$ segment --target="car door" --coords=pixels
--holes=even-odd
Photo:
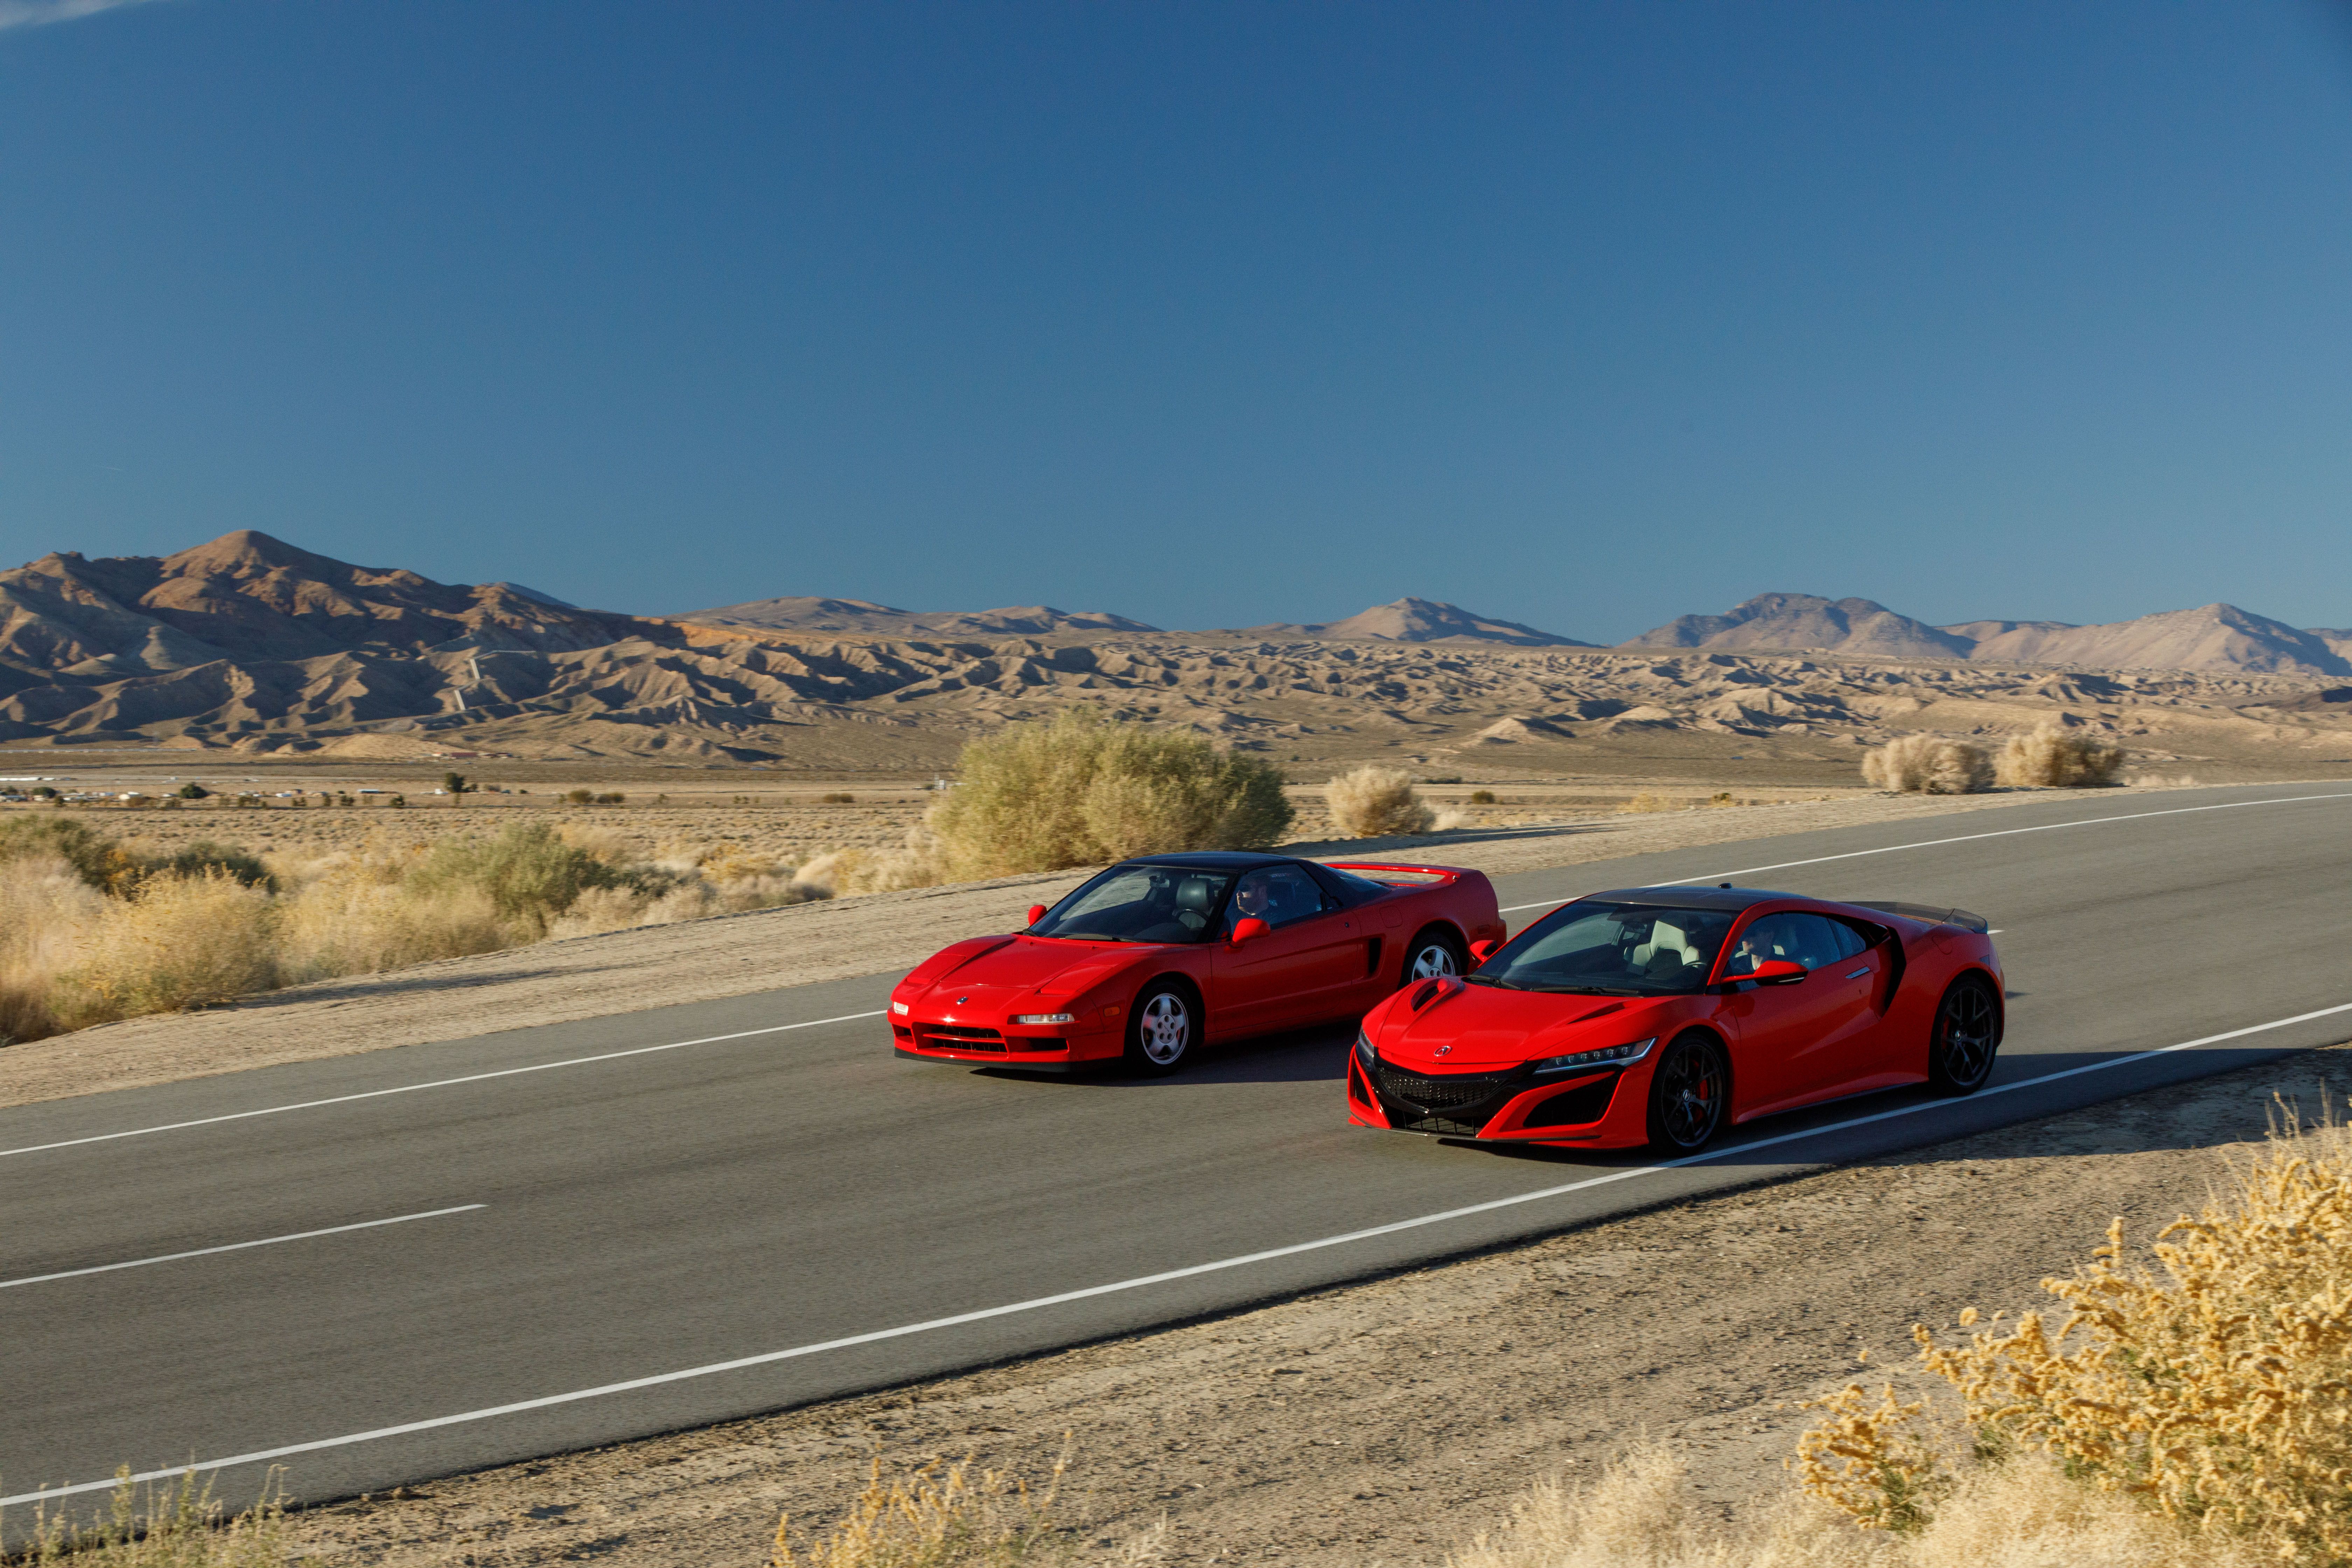
[[[1879,995],[1885,963],[1853,927],[1825,916],[1807,913],[1795,916],[1810,937],[1807,956],[1820,961],[1803,985],[1820,988],[1820,1009],[1811,1037],[1799,1047],[1794,1075],[1799,1095],[1825,1097],[1870,1079],[1878,1070]]]
[[[1313,1021],[1345,1011],[1350,987],[1360,978],[1363,954],[1352,920],[1299,867],[1263,867],[1244,874],[1228,901],[1223,928],[1228,938],[1216,952],[1217,1033],[1226,1036],[1258,1033]],[[1229,942],[1232,927],[1245,917],[1265,920],[1269,931],[1236,948]]]
[[[1860,966],[1839,959],[1843,946],[1825,919],[1799,910],[1761,915],[1739,931],[1723,971],[1724,980],[1737,982],[1766,961],[1795,962],[1809,971],[1804,980],[1782,984],[1748,986],[1729,999],[1726,1010],[1737,1027],[1734,1068],[1743,1119],[1808,1099],[1834,1076],[1840,1044],[1864,1022],[1869,997],[1866,983],[1846,979],[1844,972]]]

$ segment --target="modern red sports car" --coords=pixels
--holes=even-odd
[[[1175,1072],[1199,1045],[1339,1018],[1353,1019],[1404,983],[1461,974],[1473,946],[1497,943],[1507,932],[1491,884],[1481,872],[1431,866],[1359,863],[1330,865],[1265,854],[1203,852],[1140,858],[1109,868],[1054,905],[1032,907],[1024,931],[956,942],[917,967],[891,993],[890,1021],[898,1056],[1048,1070],[1120,1060],[1142,1073]]]
[[[1402,989],[1365,1017],[1347,1076],[1349,1120],[1362,1125],[1488,1142],[1602,1148],[1650,1145],[1668,1156],[1698,1151],[1725,1125],[1856,1093],[1925,1081],[1949,1094],[1969,1094],[1989,1079],[2003,1028],[2003,976],[1984,920],[1965,911],[1900,903],[1837,903],[1726,885],[1709,889],[1659,887],[1599,892],[1565,904],[1528,927],[1465,977],[1441,977]]]

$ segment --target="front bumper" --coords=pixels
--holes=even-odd
[[[1486,1073],[1439,1074],[1417,1072],[1378,1058],[1369,1070],[1360,1053],[1350,1052],[1348,1074],[1349,1120],[1357,1124],[1448,1138],[1591,1147],[1635,1146],[1647,1141],[1645,1100],[1650,1062],[1538,1078],[1528,1066]]]
[[[894,1054],[904,1058],[1051,1070],[1118,1057],[1123,1053],[1123,1041],[1117,1030],[1043,1027],[999,1026],[908,1016],[890,1018]]]

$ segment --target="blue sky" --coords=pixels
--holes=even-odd
[[[945,609],[1043,601],[1184,626],[1331,618],[1410,592],[1604,642],[1769,589],[1867,595],[1926,618],[2110,619],[2224,598],[2306,626],[2352,625],[2352,20],[2321,4],[1879,5],[606,4],[600,0],[0,0],[0,555],[161,553],[247,525],[331,554],[464,582],[511,577],[596,606],[657,613],[803,592]]]

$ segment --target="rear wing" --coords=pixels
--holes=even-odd
[[[1933,925],[1949,925],[1979,934],[1986,933],[1990,929],[1987,918],[1959,909],[1887,900],[1840,900],[1854,907],[1887,913]]]
[[[1398,886],[1444,886],[1473,873],[1458,868],[1404,863],[1347,861],[1322,862],[1333,868],[1368,876],[1368,879],[1388,882],[1391,878],[1401,877],[1429,879],[1390,883]]]

